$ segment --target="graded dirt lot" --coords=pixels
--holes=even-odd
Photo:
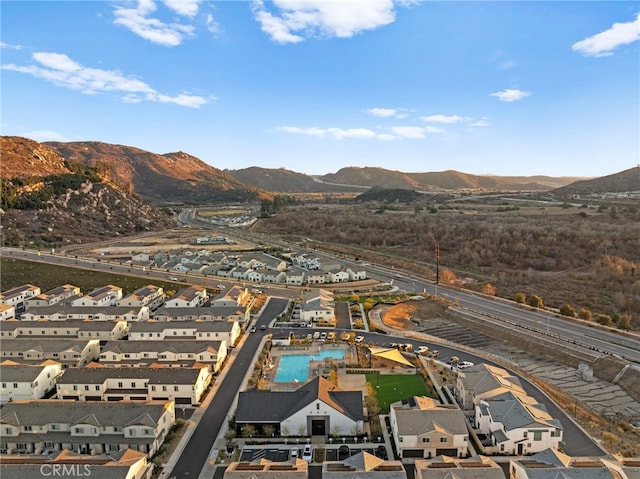
[[[255,243],[231,236],[225,232],[206,230],[200,230],[188,228],[184,228],[161,232],[142,235],[90,245],[82,246],[83,253],[87,254],[113,258],[120,258],[142,253],[168,252],[174,250],[183,250],[187,249],[194,250],[223,251],[243,251],[252,250],[258,247]],[[197,243],[198,238],[208,237],[227,237],[231,241],[217,244]]]

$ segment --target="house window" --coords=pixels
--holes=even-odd
[[[167,386],[165,385],[162,386],[162,391],[167,391]]]
[[[528,433],[529,432],[525,431],[523,433],[523,438],[527,438],[528,437]]]
[[[123,388],[123,384],[122,382],[118,382],[118,388]]]
[[[73,385],[73,389],[74,391],[78,391],[78,387],[77,385]]]
[[[95,385],[95,390],[98,391],[100,390],[100,386],[99,385]]]
[[[534,431],[534,436],[533,440],[536,441],[541,441],[542,439],[542,431]]]
[[[320,405],[318,402],[316,405],[316,409],[319,410],[320,409]]]
[[[422,437],[422,442],[424,443],[428,443],[430,442],[430,438],[426,437],[424,437],[423,439]]]
[[[175,385],[177,386],[174,386],[174,391],[177,391],[175,392],[179,391],[179,386]]]
[[[84,388],[85,391],[89,391],[89,385],[85,385]]]
[[[18,388],[18,383],[13,383],[13,388],[16,389]]]
[[[444,443],[448,442],[448,438],[446,437],[441,437],[440,439],[440,443]]]

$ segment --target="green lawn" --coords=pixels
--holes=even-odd
[[[67,283],[80,287],[84,294],[95,288],[111,284],[121,287],[125,295],[138,288],[150,284],[162,287],[166,291],[177,291],[183,284],[152,279],[147,279],[143,277],[107,273],[78,268],[74,268],[57,265],[22,260],[10,258],[2,258],[0,262],[1,280],[1,287],[2,291],[26,284],[32,284],[38,286],[44,292]]]
[[[414,396],[433,396],[433,392],[428,389],[419,375],[399,374],[388,375],[380,374],[366,374],[366,381],[371,384],[375,394],[380,413],[385,414],[389,412],[389,405],[395,402]]]

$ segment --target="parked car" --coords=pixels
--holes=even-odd
[[[338,452],[338,460],[343,460],[350,457],[350,447],[344,444],[339,447]]]
[[[362,343],[364,340],[365,339],[364,336],[359,335],[355,337],[355,342],[358,343]]]
[[[429,348],[426,346],[419,346],[416,351],[418,354],[423,355],[427,355],[429,351]]]
[[[260,329],[263,330],[267,329],[266,328],[266,325],[261,325]]]
[[[464,369],[469,368],[474,366],[474,363],[469,361],[463,361],[459,363],[457,367],[460,369]]]
[[[251,333],[255,333],[256,331],[256,327],[252,327],[250,330]]]
[[[304,447],[302,455],[302,459],[308,462],[312,462],[312,448],[309,444]]]
[[[292,447],[290,451],[290,458],[293,459],[297,458],[299,454],[299,449],[296,447]]]

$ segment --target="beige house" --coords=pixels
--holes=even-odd
[[[129,449],[125,449],[104,454],[88,456],[64,449],[58,453],[35,455],[26,455],[20,454],[0,456],[0,477],[15,479],[30,479],[42,477],[64,477],[70,479],[78,477],[101,479],[151,479],[153,474],[153,464],[147,460],[147,455],[143,453]]]
[[[490,458],[483,456],[473,457],[464,459],[445,456],[439,456],[431,460],[419,459],[415,461],[415,479],[507,479],[502,467]]]
[[[511,391],[517,394],[526,395],[526,394],[520,383],[519,379],[504,369],[483,363],[474,366],[458,372],[455,391],[456,399],[463,410],[473,410],[480,400],[506,392]]]
[[[469,437],[466,420],[464,414],[456,405],[443,405],[431,398],[415,396],[403,401],[391,404],[389,416],[392,432],[399,456],[404,460],[428,458],[444,455],[455,457],[466,457],[469,452]]]
[[[260,459],[259,461],[251,462],[233,462],[228,465],[224,473],[224,479],[308,479],[308,462],[301,459],[298,459],[287,462],[273,462],[266,459]]]
[[[106,321],[125,320],[130,322],[139,321],[143,321],[149,319],[149,308],[146,306],[81,306],[69,307],[57,305],[55,306],[33,307],[21,315],[21,321],[36,321],[40,320],[61,321],[71,319],[102,321]]]
[[[385,460],[366,452],[360,452],[342,461],[325,461],[322,466],[322,479],[329,479],[361,478],[374,479],[406,479],[407,475],[405,470],[401,461],[393,460]]]
[[[15,307],[11,305],[3,303],[0,303],[0,321],[4,321],[9,320],[15,318]]]
[[[45,360],[50,359],[62,364],[63,368],[70,367],[77,367],[82,366],[98,358],[100,354],[100,345],[97,339],[84,340],[62,339],[42,339],[26,338],[24,339],[6,339],[2,341],[2,346],[0,349],[0,356],[4,359],[10,359],[22,364],[37,363],[41,363]]]
[[[173,401],[123,402],[86,402],[55,400],[26,400],[7,403],[0,410],[0,454],[41,454],[45,451],[60,451],[68,449],[77,453],[91,455],[116,452],[127,448],[145,453],[148,457],[152,457],[163,443],[168,432],[175,423],[175,405]]]
[[[230,305],[232,306],[196,307],[191,308],[187,307],[161,308],[154,313],[152,319],[158,321],[236,321],[243,322],[249,319],[250,312],[250,308],[244,306]]]
[[[24,310],[26,306],[26,301],[41,294],[41,289],[38,287],[31,284],[26,284],[0,293],[0,303],[6,304],[15,308],[15,310],[19,312]]]
[[[82,401],[129,401],[173,400],[176,404],[191,405],[198,405],[206,389],[211,381],[211,373],[207,366],[190,368],[150,368],[146,367],[133,368],[95,367],[67,369],[57,382],[56,389],[56,398],[61,399],[68,399]]]

